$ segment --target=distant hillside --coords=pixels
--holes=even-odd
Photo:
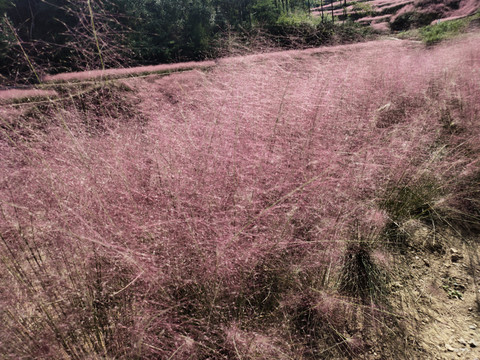
[[[338,1],[331,3],[325,3],[323,7],[323,14],[331,15],[333,6],[333,15],[338,17],[342,20],[349,18],[357,22],[370,25],[378,30],[406,30],[412,27],[416,27],[428,25],[439,20],[452,20],[468,16],[474,14],[480,7],[480,0],[448,0],[444,1],[438,0],[369,0],[365,1]],[[317,7],[312,12],[318,16],[322,16],[322,7]]]

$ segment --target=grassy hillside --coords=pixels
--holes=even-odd
[[[451,353],[427,342],[431,325],[439,329],[445,320],[423,316],[416,306],[429,307],[428,298],[457,306],[468,321],[478,321],[475,300],[479,265],[477,247],[480,218],[480,142],[480,37],[473,36],[428,50],[410,41],[386,40],[343,46],[221,59],[213,67],[174,74],[152,74],[120,80],[51,84],[57,96],[0,107],[0,320],[0,353],[4,359],[399,359],[429,359]],[[452,274],[439,283],[440,274],[427,284],[417,267],[436,269],[445,262],[467,279],[462,289]],[[474,355],[474,347],[466,345],[464,355]],[[453,252],[454,242],[463,246]]]

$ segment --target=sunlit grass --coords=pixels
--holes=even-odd
[[[272,359],[353,358],[375,346],[367,339],[379,339],[403,339],[396,312],[388,307],[389,253],[409,241],[395,232],[409,219],[470,229],[478,224],[479,143],[479,40],[474,37],[426,51],[418,44],[387,41],[223,59],[206,72],[200,69],[167,76],[153,75],[122,80],[122,85],[102,83],[55,89],[63,96],[41,104],[12,104],[2,107],[0,115],[0,314],[0,351],[5,358],[73,359],[98,358],[151,359]]]

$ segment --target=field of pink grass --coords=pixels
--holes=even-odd
[[[125,80],[119,88],[99,87],[91,98],[72,95],[71,100],[34,108],[3,107],[0,120],[0,320],[0,352],[5,359],[208,359],[283,359],[354,358],[369,350],[382,351],[387,358],[397,356],[374,341],[392,334],[381,326],[390,324],[372,309],[382,307],[374,298],[350,298],[340,291],[339,283],[347,249],[355,242],[367,241],[374,263],[385,272],[393,265],[382,231],[391,219],[380,202],[391,185],[403,186],[425,176],[446,186],[479,171],[480,164],[470,154],[479,154],[480,115],[480,38],[470,38],[428,50],[413,42],[389,40],[303,51],[292,51],[220,60],[210,71],[194,70],[168,76],[153,75]],[[371,311],[359,327],[350,325],[363,315],[351,308]]]

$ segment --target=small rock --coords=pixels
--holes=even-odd
[[[478,346],[476,342],[474,341],[476,340],[471,339],[468,343],[470,347],[474,348]]]
[[[477,325],[475,324],[471,325],[468,327],[473,330],[476,330],[477,329]]]
[[[461,254],[452,254],[451,257],[451,261],[455,263],[464,258],[463,257]]]
[[[425,259],[422,259],[425,265],[425,266],[430,267],[430,263],[427,259],[423,258]]]
[[[446,347],[447,351],[451,352],[455,352],[455,348],[454,348],[449,344],[445,344],[445,349]]]
[[[470,311],[473,311],[473,309],[474,308],[470,307],[469,306],[468,311],[472,312]]]
[[[463,345],[463,346],[467,346],[467,342],[462,338],[461,338],[457,340],[458,342],[459,343]]]
[[[463,255],[456,249],[455,248],[451,248],[450,250],[451,256],[451,261],[453,262],[457,262],[462,259],[463,259]]]

